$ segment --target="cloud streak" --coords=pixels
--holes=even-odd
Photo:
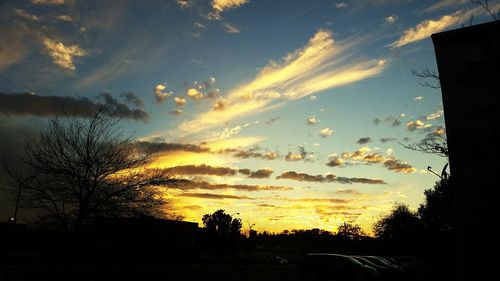
[[[130,102],[138,107],[142,107],[142,101],[131,92],[122,94],[123,101],[118,100],[108,93],[103,93],[97,96],[96,101],[93,101],[87,98],[82,98],[70,96],[42,96],[30,93],[0,93],[0,115],[10,116],[14,115],[21,116],[31,115],[35,116],[46,117],[65,114],[74,114],[78,116],[90,118],[99,110],[104,110],[104,112],[111,114],[115,116],[135,120],[148,121],[149,117],[148,113],[139,108],[134,109],[129,106]]]
[[[326,176],[320,175],[312,175],[304,173],[298,173],[294,171],[287,171],[276,177],[278,179],[286,179],[304,182],[313,182],[326,183],[335,182],[343,184],[361,183],[368,184],[387,184],[383,180],[379,179],[357,178],[358,177],[353,178],[341,177],[331,174],[327,174]]]
[[[399,39],[388,45],[388,47],[393,48],[397,48],[416,42],[420,41],[429,37],[433,34],[444,30],[450,27],[466,21],[472,15],[477,12],[477,8],[467,12],[462,11],[458,11],[452,14],[445,15],[440,18],[435,20],[429,19],[422,21],[415,26],[404,31],[402,36]]]
[[[179,128],[181,134],[190,134],[215,127],[246,115],[255,114],[281,105],[291,100],[299,99],[318,92],[352,83],[375,76],[383,71],[385,64],[383,60],[345,60],[349,56],[347,52],[354,44],[335,43],[331,32],[323,29],[317,32],[304,47],[286,55],[281,63],[271,61],[262,69],[252,81],[233,88],[224,98],[225,104],[224,110],[210,110],[201,113],[182,123]]]

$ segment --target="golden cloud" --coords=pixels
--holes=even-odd
[[[415,27],[405,30],[403,34],[400,38],[387,46],[391,48],[396,48],[400,47],[425,39],[429,37],[433,34],[444,30],[447,28],[463,22],[467,20],[477,10],[473,10],[468,12],[458,11],[452,14],[442,16],[442,17],[436,20],[425,20],[416,25]]]
[[[46,37],[42,38],[42,42],[53,62],[61,67],[65,69],[74,70],[76,69],[72,59],[75,57],[82,57],[88,54],[84,49],[82,49],[77,45],[66,46],[62,42],[58,42],[50,39]]]
[[[224,98],[224,105],[223,110],[208,110],[197,115],[181,124],[179,128],[182,134],[190,134],[215,127],[247,115],[254,114],[280,106],[288,101],[305,97],[318,92],[356,82],[379,74],[385,67],[385,60],[348,61],[344,59],[348,56],[347,52],[355,43],[334,43],[331,32],[323,29],[317,32],[305,46],[285,56],[280,64],[272,61],[261,70],[253,80],[232,89]],[[219,105],[215,109],[221,109]]]

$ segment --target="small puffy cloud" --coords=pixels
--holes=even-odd
[[[263,159],[270,160],[274,160],[278,158],[279,157],[278,153],[274,152],[269,152],[265,153],[262,157]]]
[[[265,178],[269,178],[273,172],[274,171],[270,168],[263,168],[265,169],[260,169],[256,171],[252,171],[248,176],[250,178],[260,178],[258,179]]]
[[[338,2],[340,3],[336,3],[335,6],[337,9],[341,9],[346,8],[349,6],[347,3],[343,2]]]
[[[183,9],[190,7],[193,3],[193,1],[191,0],[176,0],[176,3]]]
[[[419,120],[408,122],[406,125],[407,130],[409,131],[413,131],[419,129],[426,129],[431,127],[433,125],[427,124],[426,124],[422,121],[418,119]]]
[[[389,148],[386,150],[386,154],[388,155],[390,155],[394,152],[393,148]]]
[[[184,106],[186,103],[186,99],[184,98],[179,97],[175,97],[174,100],[177,106]]]
[[[265,125],[272,125],[272,124],[282,118],[279,116],[276,117],[273,117],[263,123],[267,124]]]
[[[192,99],[195,100],[200,100],[204,96],[202,92],[195,88],[190,88],[186,91],[186,95]]]
[[[393,15],[389,16],[385,18],[385,22],[389,24],[394,24],[398,18],[396,15]]]
[[[400,162],[402,161],[393,158],[385,160],[384,162],[384,166],[388,169],[395,172],[402,173],[413,173],[417,171],[417,169],[413,167],[409,164],[405,162]]]
[[[170,112],[172,115],[180,115],[184,112],[180,109],[176,109]]]
[[[417,96],[413,98],[413,100],[418,101],[420,101],[424,99],[424,97],[422,96]]]
[[[316,101],[317,100],[317,96],[315,95],[311,95],[313,96],[310,96],[309,100],[312,101]]]
[[[398,140],[395,138],[380,138],[380,142],[384,143],[388,142],[392,142]]]
[[[337,157],[332,157],[326,165],[331,167],[335,167],[342,166],[344,163],[345,162],[341,159]]]
[[[426,116],[426,120],[432,120],[440,118],[444,113],[444,111],[443,110],[439,110]]]
[[[320,122],[315,116],[311,116],[307,118],[306,121],[308,125],[313,125],[313,126],[319,123]]]
[[[56,17],[59,20],[66,22],[71,22],[75,20],[70,16],[68,15],[60,15]]]
[[[88,54],[84,49],[82,49],[77,45],[66,46],[62,42],[58,42],[50,39],[45,36],[42,40],[43,45],[54,63],[65,69],[72,70],[76,69],[73,61],[74,57],[82,57]]]
[[[196,22],[194,23],[195,27],[196,27],[200,29],[206,28],[204,27],[206,26],[198,22]]]
[[[442,31],[451,26],[458,24],[467,20],[472,13],[465,13],[460,11],[453,14],[445,15],[440,18],[436,20],[425,20],[421,22],[414,27],[409,29],[405,30],[403,34],[399,39],[388,45],[388,47],[395,48],[401,47],[406,45],[412,43],[425,39],[429,37],[434,33]]]
[[[296,161],[305,160],[308,153],[306,151],[304,147],[299,147],[299,151],[298,153],[290,152],[285,156],[285,160],[288,161]]]
[[[446,132],[445,128],[444,128],[440,126],[436,128],[435,128],[432,133],[432,135],[437,136],[442,136],[446,134]]]
[[[235,26],[228,23],[226,23],[225,22],[224,27],[227,33],[240,33],[241,31],[240,29]]]
[[[249,0],[212,0],[210,4],[213,10],[208,16],[208,18],[214,20],[218,20],[222,19],[221,14],[226,11],[232,9],[236,8],[245,4],[249,2]]]
[[[332,135],[333,133],[334,135],[334,131],[328,128],[324,128],[324,129],[320,131],[321,138],[322,137],[324,137],[325,138]]]
[[[375,118],[373,121],[373,124],[377,126],[382,124],[387,125],[391,125],[389,126],[395,127],[399,126],[401,123],[401,121],[397,118],[391,115],[389,115],[383,119],[379,118]]]
[[[290,152],[285,156],[285,160],[288,161],[298,161],[304,159],[304,155],[299,153],[294,153]]]
[[[154,93],[156,98],[156,102],[158,103],[162,103],[165,99],[173,95],[173,93],[172,91],[168,92],[165,91],[167,86],[167,85],[163,83],[164,84],[159,84],[155,86]]]
[[[372,141],[373,140],[369,137],[365,137],[358,139],[356,143],[361,145],[366,144]]]

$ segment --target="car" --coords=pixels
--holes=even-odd
[[[377,256],[363,256],[363,258],[365,258],[370,261],[381,266],[389,267],[388,268],[392,270],[390,271],[396,272],[400,272],[401,270],[398,265],[393,264],[386,260],[381,257]]]
[[[271,258],[270,261],[271,264],[280,265],[287,265],[289,262],[285,259],[279,256],[275,256]]]
[[[377,270],[360,262],[351,256],[331,253],[310,253],[303,256],[302,269],[302,274],[309,280],[320,280],[324,281],[331,280],[340,280],[364,281],[377,280],[378,274]]]
[[[374,268],[377,270],[379,278],[377,279],[382,280],[389,280],[391,279],[393,274],[392,273],[391,269],[387,266],[385,266],[374,263],[367,259],[361,256],[351,256],[362,263],[366,265]]]

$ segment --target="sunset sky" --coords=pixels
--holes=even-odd
[[[189,190],[166,189],[170,213],[182,215],[185,220],[200,222],[202,215],[222,208],[242,219],[246,230],[251,223],[256,230],[280,231],[287,229],[320,228],[333,231],[344,221],[360,224],[369,234],[373,223],[396,202],[406,203],[415,210],[423,199],[423,191],[432,187],[438,178],[426,171],[428,166],[439,172],[446,162],[444,158],[407,150],[402,145],[445,133],[440,90],[421,86],[410,70],[437,69],[430,34],[469,25],[472,15],[474,24],[489,20],[480,9],[466,0],[423,1],[419,0],[369,0],[335,1],[262,0],[90,1],[53,0],[7,1],[0,3],[0,107],[1,153],[6,156],[22,151],[22,143],[44,128],[48,118],[66,106],[89,107],[103,105],[122,111],[122,128],[145,145],[155,142],[160,154],[147,168],[172,168],[176,174],[198,180]],[[9,205],[4,204],[0,209],[1,220],[10,216]]]

